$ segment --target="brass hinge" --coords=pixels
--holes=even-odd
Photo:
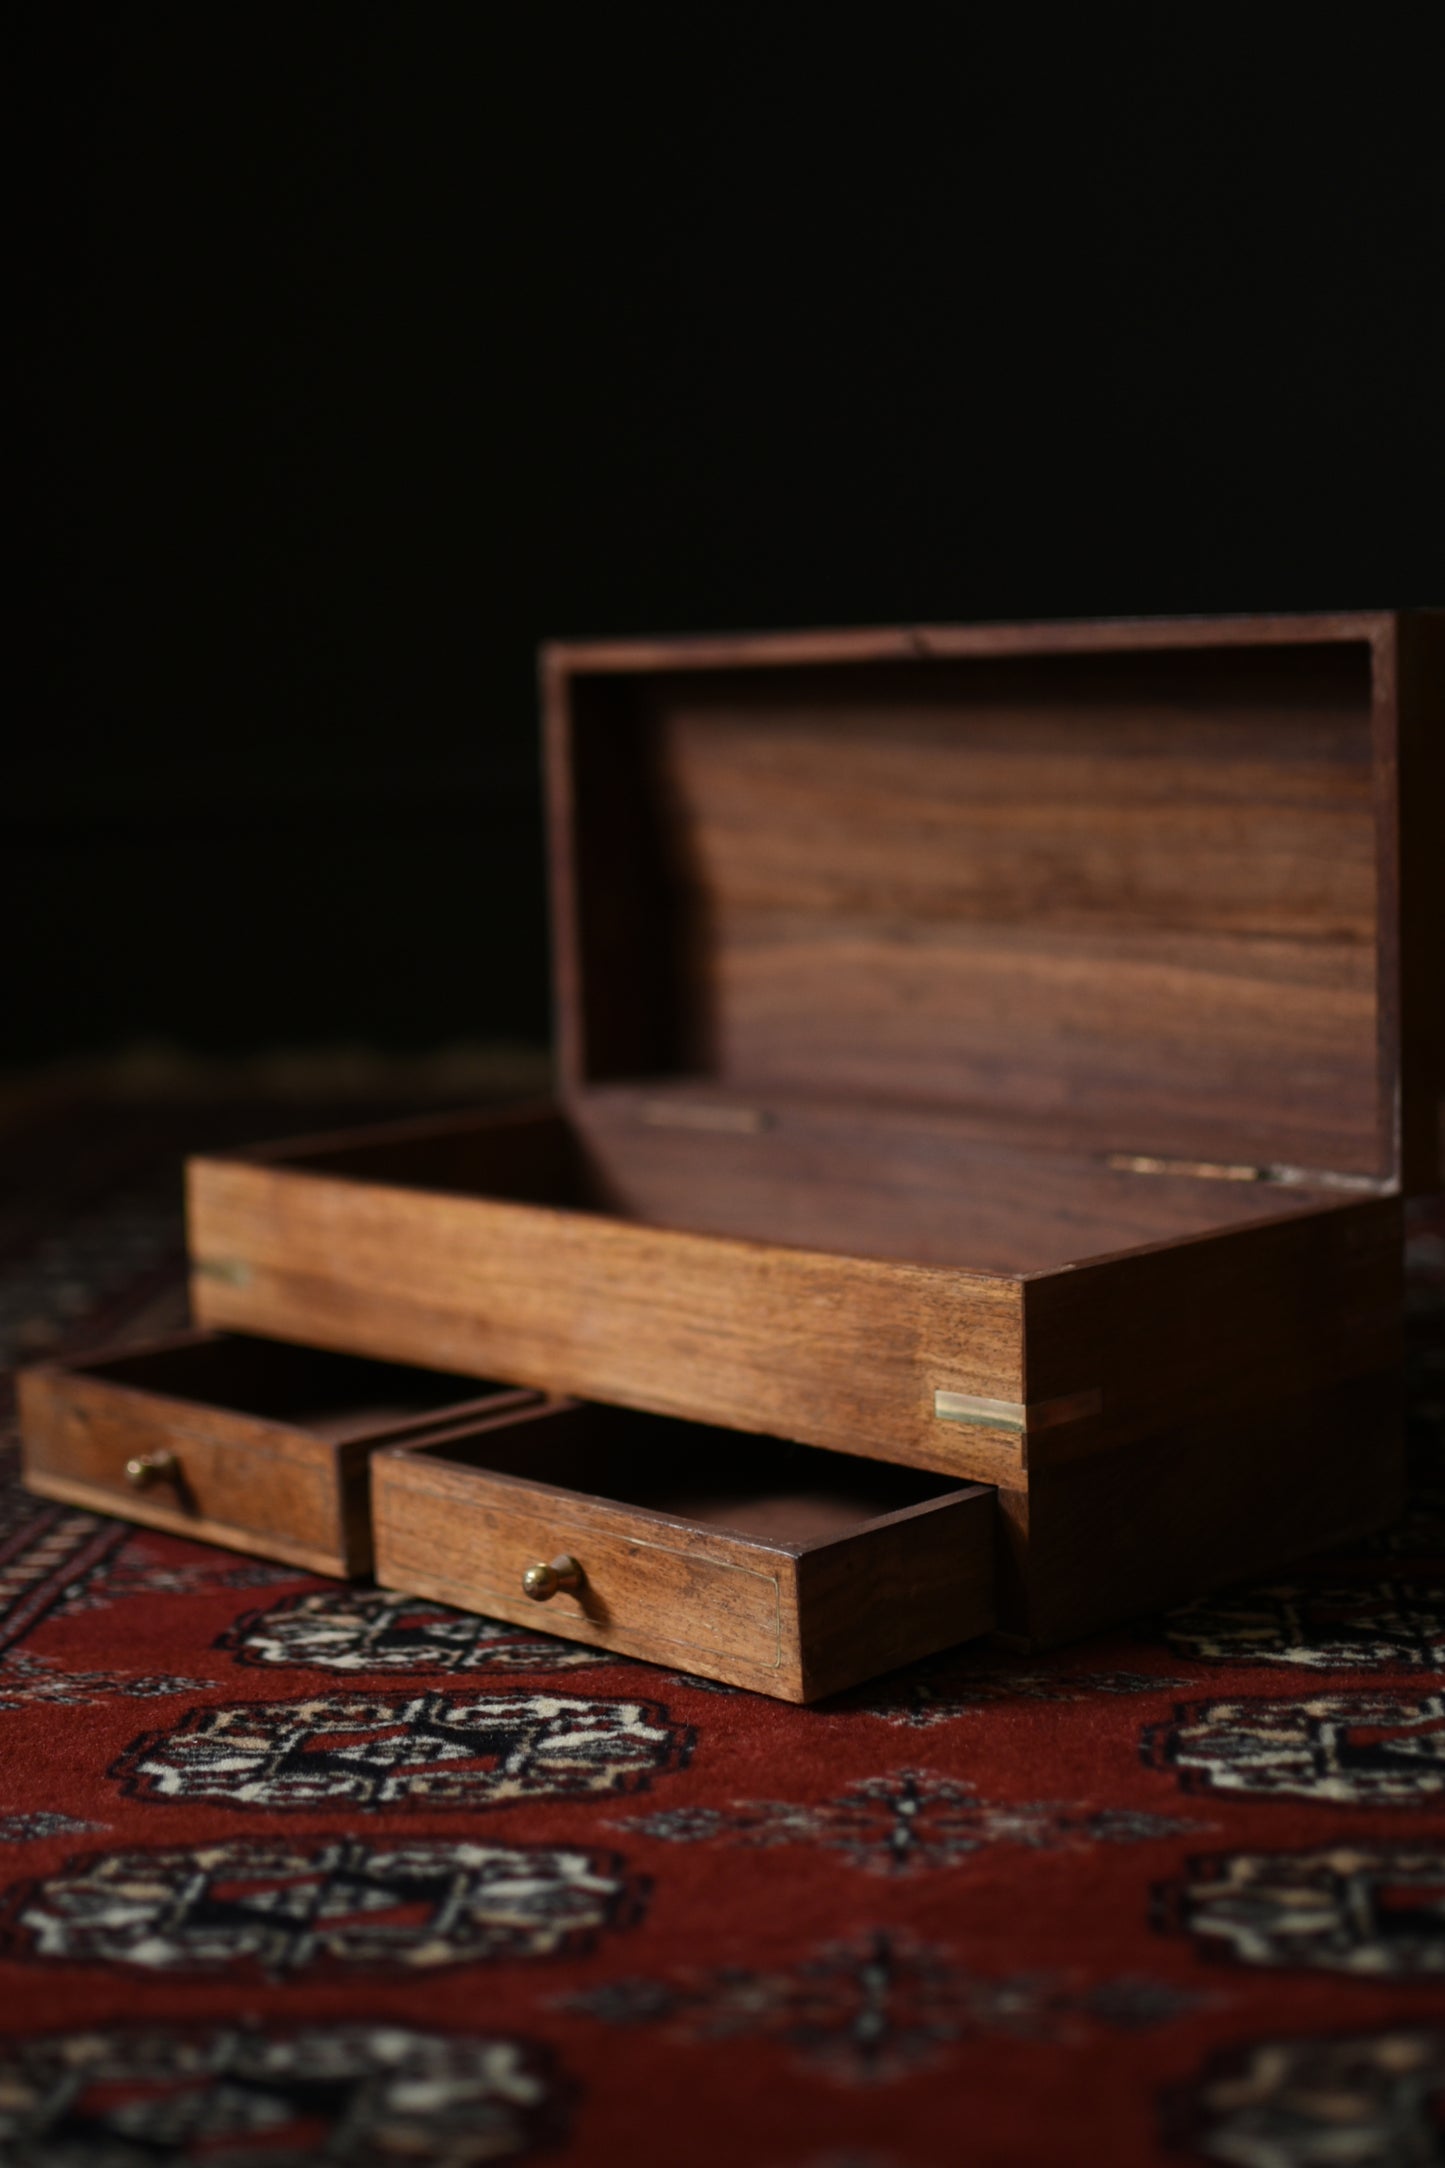
[[[938,1389],[934,1395],[934,1414],[937,1419],[1024,1435],[1086,1420],[1101,1413],[1104,1399],[1099,1389],[1092,1389],[1031,1404],[1015,1403]]]
[[[1112,1153],[1105,1155],[1105,1163],[1111,1170],[1146,1175],[1268,1184],[1277,1186],[1333,1189],[1352,1193],[1379,1194],[1391,1186],[1377,1177],[1326,1170],[1303,1168],[1281,1163],[1232,1163],[1170,1158],[1153,1155]]]
[[[773,1126],[773,1117],[764,1110],[749,1107],[678,1100],[662,1100],[643,1103],[640,1119],[649,1126],[674,1128],[721,1133],[757,1133]]]
[[[1244,1163],[1223,1163],[1111,1152],[1105,1162],[1111,1170],[1144,1175],[1158,1175],[1245,1182],[1258,1182],[1267,1179],[1267,1170],[1262,1166]]]

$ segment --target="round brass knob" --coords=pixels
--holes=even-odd
[[[139,1490],[148,1488],[159,1482],[177,1480],[180,1473],[180,1464],[175,1452],[162,1448],[154,1452],[133,1457],[125,1463],[125,1476],[131,1486]]]
[[[575,1593],[581,1590],[585,1578],[581,1566],[572,1556],[563,1554],[549,1562],[534,1562],[525,1569],[522,1578],[523,1592],[538,1603],[548,1601],[559,1592]]]

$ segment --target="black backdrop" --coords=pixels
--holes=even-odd
[[[531,654],[541,636],[764,625],[1376,605],[1440,600],[1445,221],[1428,54],[1408,48],[1409,12],[1355,18],[1349,45],[1263,53],[1251,16],[1193,10],[1168,41],[1145,19],[919,10],[761,9],[512,11],[457,4],[70,9],[56,1],[21,13],[14,38],[29,115],[20,260],[23,426],[34,464],[5,809],[7,1037],[24,1060],[163,1036],[206,1051],[344,1038],[400,1047],[547,1030]]]

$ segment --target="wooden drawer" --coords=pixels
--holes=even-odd
[[[343,1575],[368,1571],[372,1558],[365,1464],[377,1445],[535,1401],[535,1394],[442,1372],[224,1333],[188,1333],[138,1349],[31,1368],[19,1380],[25,1482],[35,1492],[218,1544],[261,1553],[313,1570]]]
[[[989,1629],[993,1622],[994,1494],[991,1489],[888,1464],[619,1409],[556,1400],[381,1451],[371,1463],[376,1572],[379,1583],[795,1701],[809,1701]]]

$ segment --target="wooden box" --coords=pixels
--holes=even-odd
[[[543,667],[560,1081],[555,1105],[423,1121],[198,1160],[189,1171],[195,1306],[209,1324],[481,1374],[640,1410],[892,1461],[997,1488],[1001,1534],[994,1602],[1004,1630],[1045,1643],[1357,1534],[1387,1519],[1398,1500],[1401,1191],[1437,1178],[1445,964],[1442,616],[1375,615],[893,631],[553,648]]]
[[[616,1408],[552,1401],[379,1452],[370,1464],[378,1582],[528,1626],[542,1622],[562,1635],[797,1701],[811,1700],[986,1631],[993,1625],[994,1502],[992,1490],[917,1470]]]
[[[430,1370],[237,1335],[198,1332],[75,1361],[34,1366],[19,1375],[25,1483],[40,1494],[209,1542],[271,1556],[311,1571],[347,1575],[369,1570],[372,1556],[366,1461],[381,1444],[454,1427],[460,1420],[535,1403],[536,1395]]]

